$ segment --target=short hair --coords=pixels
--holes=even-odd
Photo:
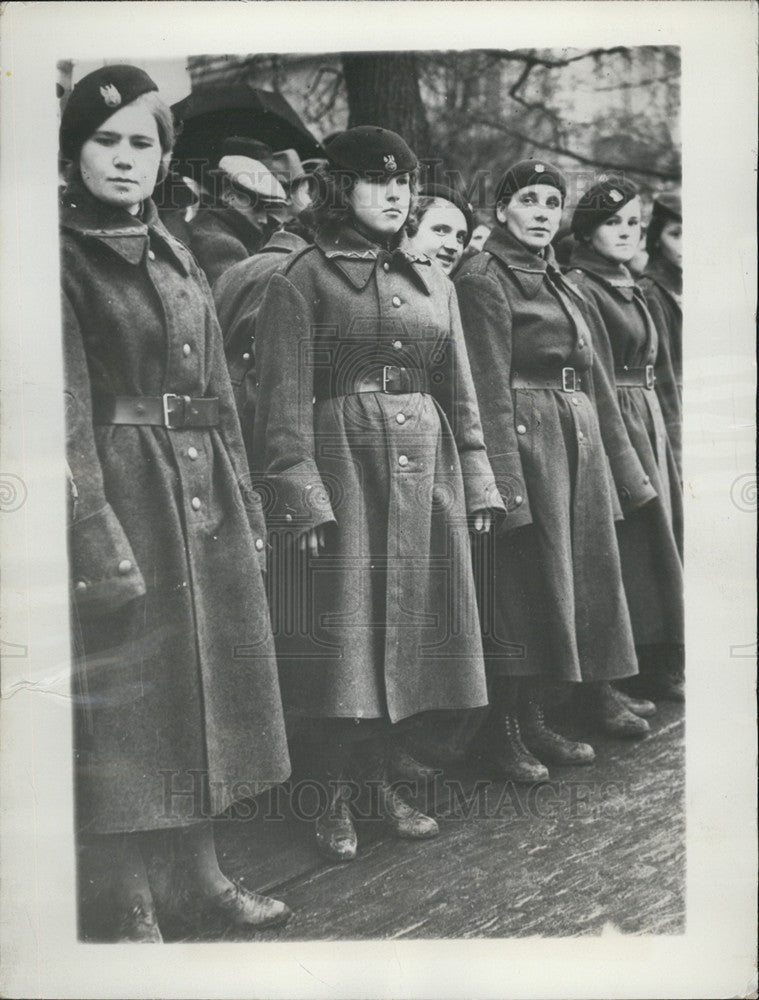
[[[314,221],[317,227],[327,224],[343,223],[348,221],[352,215],[348,197],[361,176],[357,173],[344,170],[335,170],[327,166],[319,166],[313,173],[313,184],[312,207]],[[411,196],[408,216],[404,224],[406,231],[416,215],[418,198],[418,171],[413,169],[409,174]]]
[[[172,153],[176,138],[176,133],[172,111],[164,102],[155,90],[141,95],[131,103],[141,105],[150,111],[156,123],[161,148],[164,154]]]

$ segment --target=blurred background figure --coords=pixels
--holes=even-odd
[[[490,227],[484,224],[477,224],[473,231],[469,246],[474,252],[481,251],[485,242],[491,231]]]

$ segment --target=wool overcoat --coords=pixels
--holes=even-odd
[[[262,230],[249,221],[241,212],[231,207],[202,204],[189,223],[185,219],[183,210],[170,212],[163,217],[165,227],[191,250],[206,276],[210,287],[230,267],[258,251],[265,240]]]
[[[646,503],[656,496],[627,437],[611,387],[595,352],[593,331],[583,311],[583,300],[562,278],[549,247],[545,257],[530,251],[502,226],[492,230],[482,252],[467,260],[455,281],[489,457],[508,511],[494,540],[481,545],[481,603],[486,659],[492,670],[517,675],[544,675],[571,681],[597,681],[636,674],[637,668],[614,527],[615,516]],[[572,367],[581,381],[579,390],[571,393],[558,388],[512,388],[512,379],[550,373],[559,376],[564,367]]]
[[[657,394],[652,388],[618,385],[617,392],[619,406],[631,441],[658,495],[657,501],[628,518],[617,528],[625,586],[637,646],[664,643],[683,644],[684,622],[682,562],[678,545],[682,523],[682,500],[677,469]],[[598,337],[607,340],[608,349],[603,355],[610,380],[623,369],[652,365],[660,370],[658,333],[641,291],[625,267],[605,259],[586,243],[580,243],[574,249],[567,277],[574,280],[597,309],[602,321]]]
[[[658,255],[651,257],[639,283],[659,333],[661,362],[658,367],[656,388],[678,469],[682,478],[681,448],[682,426],[682,270]]]
[[[224,342],[225,353],[247,453],[251,458],[256,399],[255,330],[257,317],[269,279],[276,269],[282,266],[290,254],[307,246],[306,241],[296,234],[282,230],[274,233],[264,247],[257,253],[235,264],[223,273],[215,283],[212,290]]]
[[[262,575],[266,533],[260,498],[251,489],[219,331],[207,283],[189,252],[165,230],[149,200],[140,219],[96,201],[86,190],[71,187],[60,205],[68,462],[77,496],[69,540],[76,616],[81,625],[84,654],[75,673],[78,781],[82,824],[98,833],[160,828],[194,822],[287,777],[289,768],[273,643]],[[190,429],[100,423],[97,408],[103,396],[161,397],[164,393],[219,398],[218,426]]]
[[[313,246],[295,254],[270,279],[255,329],[259,386],[255,431],[256,468],[261,472],[270,526],[298,533],[325,525],[327,543],[322,555],[299,567],[297,553],[282,574],[282,591],[274,601],[283,693],[287,705],[308,716],[400,719],[428,709],[478,707],[487,703],[467,519],[468,512],[501,506],[485,450],[453,285],[429,260],[410,256],[407,242],[388,253],[345,224],[321,229]],[[382,376],[386,366],[406,369],[408,392],[359,391]]]

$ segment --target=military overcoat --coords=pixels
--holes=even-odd
[[[389,253],[346,225],[321,229],[313,246],[293,255],[270,279],[255,329],[259,386],[255,433],[256,469],[261,473],[270,527],[298,533],[319,525],[326,526],[326,549],[298,574],[297,558],[284,576],[283,591],[275,601],[283,694],[292,708],[309,716],[400,719],[428,709],[478,707],[487,701],[466,513],[501,506],[485,450],[453,286],[429,260],[410,256],[407,243]],[[405,370],[400,393],[361,390]]]
[[[595,352],[593,336],[581,298],[562,278],[549,247],[544,256],[531,252],[502,226],[492,231],[482,251],[466,261],[455,281],[489,457],[508,511],[493,543],[482,545],[482,606],[486,659],[493,670],[517,675],[544,675],[570,681],[592,681],[628,676],[637,672],[630,621],[624,595],[614,523],[621,506],[626,512],[650,501],[655,495],[627,437],[609,382]],[[564,368],[572,368],[580,384],[574,392],[574,376],[567,374],[566,388],[511,387],[518,376],[533,383],[548,375],[559,379]]]
[[[223,205],[211,205],[203,203],[190,221],[186,221],[183,210],[169,212],[162,218],[167,229],[190,249],[204,272],[210,286],[230,267],[258,251],[264,242],[263,232],[235,208]]]
[[[650,258],[645,271],[639,282],[660,337],[660,363],[658,367],[656,388],[678,469],[682,478],[681,444],[682,426],[682,270],[658,255]]]
[[[656,391],[642,386],[617,385],[619,405],[631,442],[658,495],[657,501],[625,520],[618,530],[624,580],[637,645],[683,642],[684,616],[682,562],[677,540],[681,537],[682,501],[677,467]],[[607,261],[586,243],[578,243],[573,252],[567,278],[575,281],[597,308],[603,322],[598,335],[605,338],[609,346],[604,356],[610,380],[625,370],[651,365],[660,370],[658,332],[641,292],[624,265]]]
[[[81,822],[100,833],[174,826],[200,819],[287,777],[289,769],[272,636],[262,573],[266,536],[260,499],[251,489],[218,326],[206,280],[186,248],[166,232],[149,200],[140,218],[102,204],[81,188],[71,187],[61,205],[62,288],[68,459],[76,496],[69,542],[76,617],[81,623],[85,654],[76,671],[77,743]],[[188,429],[100,422],[101,402],[115,396],[160,397],[166,394],[219,398],[218,426]]]

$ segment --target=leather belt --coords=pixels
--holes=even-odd
[[[429,391],[425,373],[419,370],[391,365],[385,365],[377,371],[355,378],[348,384],[344,384],[338,375],[333,377],[333,391],[324,395],[319,395],[320,399],[331,398],[339,396],[373,392],[380,392],[392,394],[402,394]]]
[[[219,425],[219,401],[218,397],[196,398],[170,393],[158,397],[140,396],[118,396],[96,395],[93,399],[93,419],[95,424],[115,424],[161,426],[170,430],[213,427]]]
[[[511,388],[516,389],[540,389],[557,390],[568,393],[573,393],[582,390],[583,381],[580,375],[573,367],[565,367],[559,370],[552,370],[525,372],[513,371],[511,375]]]
[[[636,367],[624,366],[615,370],[615,379],[617,386],[630,387],[641,387],[650,390],[654,389],[654,384],[656,379],[653,365],[645,365],[647,366]]]

